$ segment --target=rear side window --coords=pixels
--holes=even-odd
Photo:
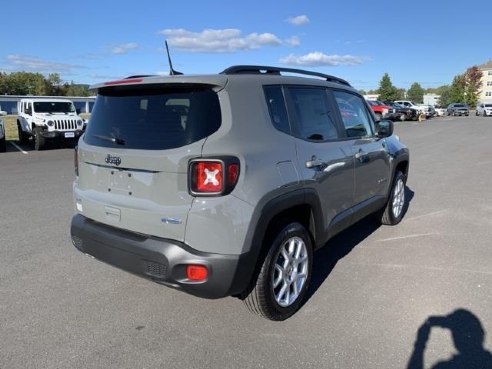
[[[291,131],[290,128],[285,102],[281,86],[266,86],[264,88],[265,96],[268,107],[271,120],[275,128],[285,133],[290,134]]]
[[[336,90],[333,93],[339,108],[343,123],[344,123],[346,133],[348,137],[369,137],[373,135],[372,122],[368,111],[362,98],[351,93]]]
[[[319,88],[289,87],[288,89],[292,103],[296,123],[299,137],[306,140],[321,141],[333,140],[338,138],[338,134],[335,121],[332,114],[328,101],[326,89]]]
[[[200,140],[217,131],[221,123],[221,117],[219,101],[216,93],[209,87],[172,87],[159,85],[143,89],[135,86],[127,87],[120,86],[100,90],[96,100],[84,139],[88,144],[105,147],[113,147],[129,149],[162,150],[180,147]]]

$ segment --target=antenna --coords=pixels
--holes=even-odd
[[[168,59],[170,70],[169,76],[170,75],[182,75],[184,74],[173,69],[172,63],[168,46],[167,40],[166,39],[165,44],[167,52]]]

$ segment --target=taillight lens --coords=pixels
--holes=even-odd
[[[198,162],[196,165],[196,191],[204,193],[213,193],[222,192],[224,187],[223,174],[224,170],[222,162]]]
[[[210,196],[215,195],[224,195],[231,192],[238,181],[240,169],[238,158],[228,157],[225,158],[215,159],[197,159],[190,162],[189,171],[189,181],[190,193],[194,195]]]

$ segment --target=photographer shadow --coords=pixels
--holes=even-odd
[[[425,349],[430,333],[432,327],[439,327],[451,330],[452,337],[455,347],[458,353],[454,355],[447,361],[441,361],[432,366],[432,369],[492,369],[492,354],[483,347],[485,336],[485,332],[479,319],[469,311],[464,309],[459,309],[446,316],[432,316],[427,319],[418,330],[413,352],[408,363],[407,369],[424,369],[424,355]]]

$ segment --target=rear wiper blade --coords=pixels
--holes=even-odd
[[[101,135],[94,135],[92,136],[106,141],[107,141],[115,143],[119,145],[125,145],[126,143],[126,141],[124,139],[113,137]]]

